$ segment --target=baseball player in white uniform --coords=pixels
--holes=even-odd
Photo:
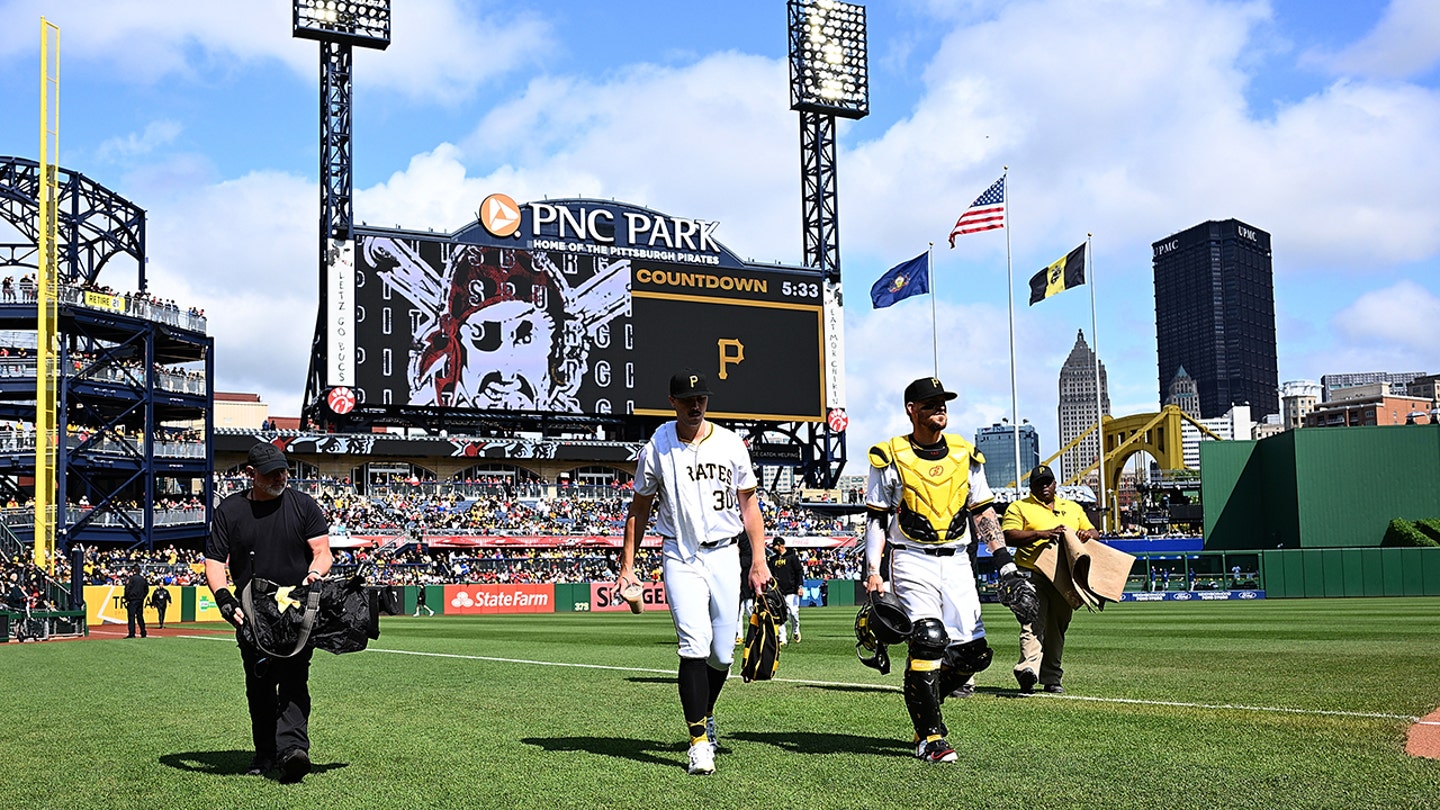
[[[714,773],[716,749],[714,707],[735,656],[732,638],[739,612],[740,560],[738,543],[749,543],[752,554],[748,580],[758,594],[772,577],[766,564],[764,526],[755,493],[757,484],[747,448],[737,434],[704,419],[711,393],[704,375],[688,369],[671,378],[669,399],[677,418],[660,426],[638,456],[633,498],[626,519],[618,588],[637,582],[633,561],[657,499],[658,511],[655,530],[663,539],[663,573],[667,597],[678,638],[679,669],[678,682],[682,708],[689,735],[688,772],[695,775]]]
[[[948,423],[947,402],[956,397],[935,378],[921,378],[905,388],[905,405],[913,430],[869,449],[870,468],[866,497],[867,590],[873,592],[891,586],[914,624],[904,678],[904,698],[915,729],[916,757],[929,762],[954,762],[959,756],[948,742],[940,708],[942,699],[989,665],[993,653],[986,641],[974,575],[966,549],[971,540],[969,524],[973,519],[976,534],[993,551],[997,565],[1015,571],[992,506],[993,497],[985,476],[983,456],[964,438],[942,432]],[[888,545],[888,571],[881,569]]]

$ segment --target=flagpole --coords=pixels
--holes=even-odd
[[[1086,255],[1092,306],[1092,342],[1094,346],[1094,367],[1097,413],[1097,433],[1099,444],[1097,463],[1099,485],[1098,490],[1098,502],[1101,519],[1100,530],[1105,531],[1108,515],[1106,503],[1105,453],[1103,419],[1103,394],[1101,386],[1095,291],[1096,284],[1092,243],[1093,234],[1087,233]]]
[[[1012,433],[1013,445],[1015,497],[1019,500],[1020,484],[1022,479],[1018,408],[1018,391],[1016,373],[1016,354],[1013,269],[1011,249],[1011,232],[1010,213],[1012,209],[1012,201],[1008,187],[1008,165],[1006,165],[1002,176],[1005,180],[1005,207],[1004,211],[1007,248],[1007,285],[1009,309],[1010,364],[1012,396]]]
[[[933,242],[929,242],[927,252],[927,283],[932,305],[932,347],[934,371],[933,376],[938,379],[939,375],[938,366],[938,323],[936,315],[936,300],[937,294],[933,279]]]

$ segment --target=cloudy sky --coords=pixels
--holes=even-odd
[[[1080,328],[1090,340],[1090,295],[1082,288],[1025,308],[1027,277],[1093,234],[1100,349],[1117,414],[1157,407],[1151,243],[1204,220],[1235,217],[1272,233],[1281,380],[1355,371],[1440,371],[1440,20],[1435,0],[1020,0],[885,0],[868,4],[872,115],[839,127],[839,181],[852,453],[905,426],[898,391],[932,369],[930,300],[918,297],[874,312],[867,289],[889,267],[934,244],[942,380],[963,395],[951,408],[952,427],[966,434],[1011,414],[1005,230],[963,237],[947,248],[949,226],[1009,166],[1020,414],[1040,427],[1044,455],[1056,450],[1056,375]],[[744,258],[801,263],[797,114],[789,111],[784,0],[586,2],[582,0],[409,0],[395,3],[390,49],[355,51],[355,216],[373,225],[453,231],[469,223],[484,195],[612,198],[683,217],[720,221],[717,238]],[[208,312],[220,390],[259,392],[278,415],[298,414],[315,314],[318,201],[318,59],[316,43],[291,39],[289,1],[0,0],[0,154],[37,157],[39,30],[42,13],[62,28],[61,161],[147,209],[151,290]],[[134,267],[108,268],[101,280],[117,288],[135,287]]]

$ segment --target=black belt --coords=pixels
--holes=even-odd
[[[957,553],[957,549],[953,548],[930,548],[911,546],[900,546],[907,550],[919,552],[929,556],[942,557],[948,557],[953,556]]]
[[[713,549],[724,548],[736,543],[748,535],[743,531],[734,536],[714,541],[699,543],[700,547],[708,549]]]

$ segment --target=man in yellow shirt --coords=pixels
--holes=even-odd
[[[1056,478],[1050,467],[1042,464],[1031,471],[1029,478],[1030,496],[1009,505],[1001,524],[1007,546],[1015,548],[1014,561],[1018,566],[1035,571],[1035,561],[1046,546],[1062,539],[1066,530],[1073,530],[1081,540],[1096,539],[1099,535],[1080,505],[1073,501],[1058,497]],[[1062,659],[1065,636],[1074,609],[1045,576],[1037,572],[1031,576],[1039,601],[1039,617],[1033,624],[1022,624],[1020,636],[1021,657],[1013,669],[1022,694],[1032,694],[1037,681],[1047,693],[1064,693]]]

